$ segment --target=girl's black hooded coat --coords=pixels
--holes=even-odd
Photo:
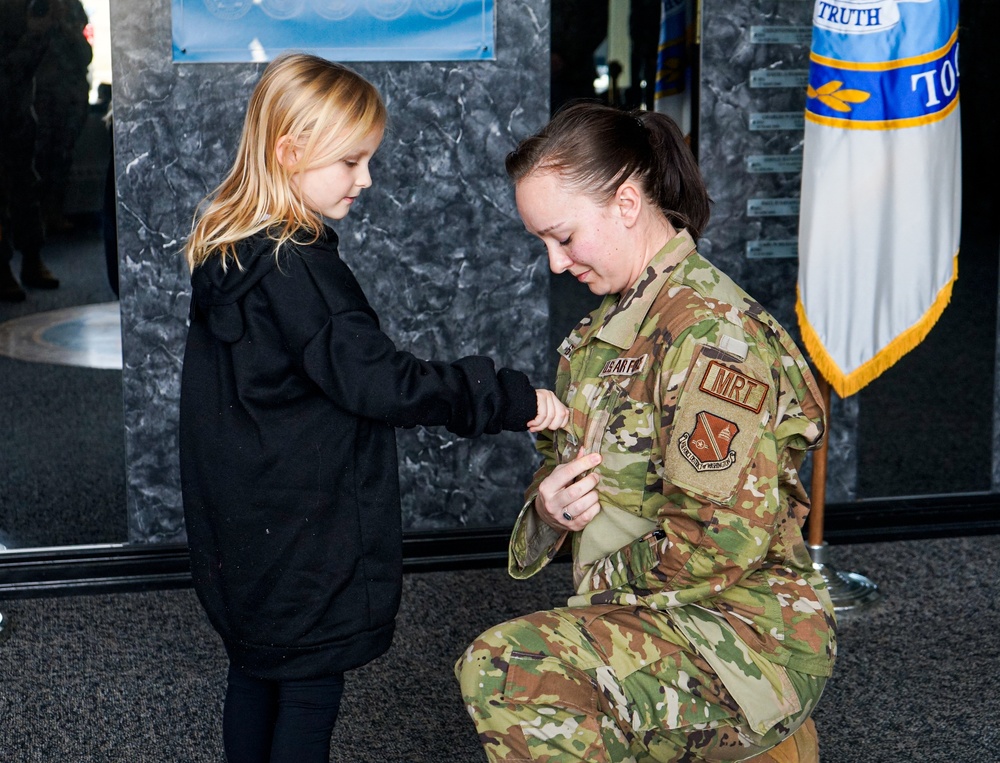
[[[401,593],[401,517],[394,427],[442,425],[461,437],[523,429],[536,413],[535,391],[521,372],[495,368],[488,358],[468,357],[452,363],[426,362],[393,347],[350,269],[338,256],[336,235],[329,227],[315,245],[285,245],[276,259],[273,242],[262,234],[247,239],[239,248],[240,268],[231,262],[225,273],[217,256],[194,270],[190,325],[182,372],[179,445],[184,507],[195,590],[235,664],[252,675],[269,679],[306,678],[357,667],[382,654],[390,644]]]

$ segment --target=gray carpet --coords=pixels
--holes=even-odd
[[[0,545],[16,548],[123,542],[127,539],[127,519],[125,515],[125,464],[124,409],[121,371],[36,363],[0,356],[0,433],[4,439],[0,454]],[[102,237],[94,228],[82,228],[72,235],[53,236],[44,252],[44,259],[62,283],[58,290],[31,290],[23,303],[0,303],[0,322],[70,306],[109,302],[115,298],[108,281]],[[14,260],[14,272],[19,272],[20,256]]]
[[[226,657],[190,589],[111,595],[11,600],[0,604],[11,625],[0,648],[0,762],[177,762],[223,761],[219,733]],[[866,573],[882,587],[884,598],[871,609],[842,618],[840,659],[816,714],[824,763],[993,763],[1000,760],[1000,612],[998,608],[1000,545],[990,536],[832,547],[831,560],[840,570]],[[344,763],[471,763],[484,761],[451,674],[451,666],[469,640],[497,621],[564,601],[570,567],[561,563],[534,580],[518,583],[499,569],[408,574],[397,636],[390,653],[350,675],[332,760]]]

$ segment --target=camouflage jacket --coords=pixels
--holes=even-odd
[[[833,610],[822,579],[814,570],[801,531],[810,503],[798,472],[806,451],[819,445],[826,429],[821,399],[806,361],[782,327],[730,279],[698,254],[690,236],[683,230],[658,253],[640,279],[620,300],[614,294],[579,324],[561,346],[556,392],[572,411],[569,429],[537,440],[544,461],[529,488],[511,539],[509,569],[514,578],[531,577],[551,560],[567,538],[539,521],[532,508],[539,484],[557,464],[571,460],[583,449],[602,452],[598,488],[602,512],[573,542],[577,592],[569,605],[624,604],[676,612],[680,620],[709,616],[766,661],[816,675],[830,675],[835,653]]]

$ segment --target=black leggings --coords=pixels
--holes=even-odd
[[[343,673],[317,679],[272,681],[255,678],[230,665],[223,717],[223,735],[225,752],[228,763],[328,763],[331,737],[337,716],[344,685]]]

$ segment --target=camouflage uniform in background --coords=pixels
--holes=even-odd
[[[747,759],[779,743],[810,716],[835,660],[834,612],[821,577],[814,571],[801,531],[810,504],[798,472],[806,450],[819,446],[824,433],[824,414],[816,386],[803,357],[782,328],[742,290],[698,254],[688,233],[681,231],[653,260],[644,275],[620,300],[612,295],[563,342],[556,391],[571,409],[571,430],[537,442],[545,460],[528,491],[511,539],[510,574],[526,579],[547,565],[569,536],[543,525],[532,508],[539,484],[556,465],[574,459],[581,450],[601,452],[598,516],[581,532],[571,535],[576,593],[564,608],[511,620],[482,633],[455,665],[465,700],[490,761],[586,761],[592,763]]]

